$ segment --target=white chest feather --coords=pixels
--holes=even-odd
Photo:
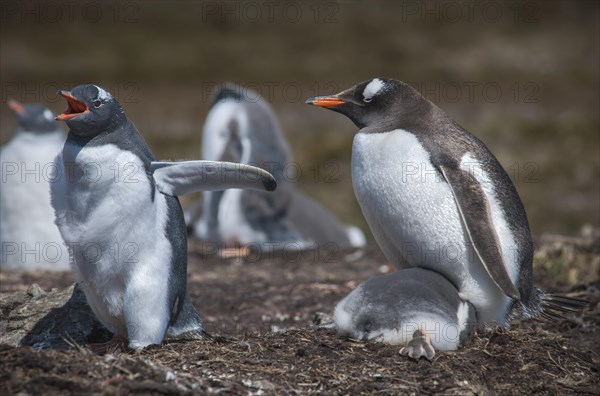
[[[219,207],[218,219],[219,223],[219,233],[222,240],[226,243],[240,243],[244,244],[261,243],[266,241],[266,235],[262,232],[254,229],[248,222],[244,213],[241,200],[243,195],[243,191],[238,189],[231,189],[224,192]]]
[[[450,188],[442,179],[430,161],[428,152],[423,148],[414,135],[401,129],[387,133],[375,134],[357,134],[353,143],[352,174],[355,193],[363,211],[376,237],[386,239],[384,245],[392,244],[387,249],[400,250],[412,266],[422,262],[432,266],[437,266],[441,257],[428,253],[450,248],[453,243],[463,243],[464,237],[459,215]]]
[[[230,138],[231,123],[236,122],[240,136],[246,136],[248,128],[248,116],[243,105],[237,102],[233,99],[229,99],[214,106],[209,113],[206,120],[203,132],[203,140],[201,156],[205,160],[220,160],[223,153]]]
[[[388,133],[372,134],[358,133],[354,139],[352,161],[352,174],[355,193],[367,221],[376,239],[389,260],[401,267],[403,259],[413,266],[427,268],[442,274],[459,287],[461,297],[474,304],[483,320],[492,320],[504,324],[504,316],[509,299],[496,287],[478,258],[463,227],[452,191],[446,182],[431,163],[429,154],[414,135],[404,130],[396,130]]]
[[[77,275],[92,309],[103,323],[113,330],[127,332],[124,315],[128,321],[134,320],[131,316],[138,316],[144,320],[168,321],[168,311],[166,304],[171,252],[172,248],[165,234],[167,215],[166,197],[157,190],[153,191],[141,161],[138,157],[113,145],[91,148],[85,148],[78,152],[76,147],[67,145],[56,161],[62,173],[52,185],[53,202],[60,231],[72,251]],[[153,337],[160,341],[163,335]],[[136,338],[129,333],[130,340]],[[166,323],[156,327],[166,327]]]

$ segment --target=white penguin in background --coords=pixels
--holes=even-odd
[[[237,162],[254,165],[271,171],[278,183],[278,190],[271,195],[256,191],[244,191],[234,190],[204,193],[201,218],[188,217],[188,225],[197,239],[227,245],[237,244],[259,246],[288,247],[294,245],[298,248],[322,247],[333,243],[339,248],[362,247],[366,241],[363,233],[356,227],[349,227],[341,223],[329,210],[297,188],[294,183],[285,177],[284,170],[294,160],[275,114],[268,102],[257,93],[247,88],[232,84],[225,84],[216,94],[203,129],[202,158],[206,160],[216,160]]]
[[[55,120],[51,111],[39,104],[22,104],[14,100],[9,100],[8,105],[15,113],[18,123],[14,137],[0,150],[0,161],[2,176],[0,184],[0,241],[1,245],[0,270],[17,269],[26,270],[41,269],[62,271],[70,269],[68,251],[54,222],[54,211],[51,206],[49,181],[54,177],[54,159],[61,150],[66,136],[64,131]]]

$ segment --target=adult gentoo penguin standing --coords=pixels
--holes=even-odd
[[[133,124],[126,116],[120,104],[110,93],[95,85],[81,85],[68,92],[59,92],[68,101],[68,110],[55,118],[66,122],[70,129],[63,151],[56,159],[56,165],[63,173],[52,184],[52,202],[56,212],[56,222],[65,241],[71,250],[77,278],[90,306],[100,321],[115,334],[110,346],[128,343],[129,348],[141,348],[151,344],[160,344],[165,335],[176,336],[186,333],[203,334],[200,317],[190,302],[186,288],[187,246],[185,222],[177,196],[199,190],[218,190],[226,188],[255,188],[271,191],[277,186],[270,174],[260,169],[243,165],[208,161],[158,162]]]
[[[53,175],[53,161],[62,148],[65,140],[65,132],[54,119],[54,115],[50,110],[39,104],[22,104],[15,100],[9,100],[8,105],[14,112],[19,123],[14,136],[0,151],[0,162],[2,170],[2,177],[0,189],[0,236],[1,250],[0,269],[26,269],[69,270],[69,255],[54,221],[54,213],[50,201],[49,182]]]
[[[429,269],[445,276],[458,290],[461,298],[472,303],[481,322],[494,322],[505,327],[513,316],[533,317],[545,311],[546,316],[576,303],[569,299],[547,295],[532,285],[533,244],[524,208],[512,182],[498,161],[483,143],[455,122],[443,111],[405,83],[387,78],[373,78],[336,95],[311,98],[306,102],[345,114],[360,128],[354,139],[352,153],[352,175],[355,194],[374,236],[388,259],[400,267],[405,261],[411,266]]]
[[[215,96],[203,129],[202,158],[206,160],[216,160],[238,162],[255,165],[271,171],[278,183],[278,189],[272,194],[256,191],[231,190],[220,192],[203,193],[203,211],[199,221],[191,217],[187,221],[197,239],[227,245],[239,244],[278,249],[293,247],[324,247],[331,243],[340,248],[359,247],[364,245],[364,235],[355,227],[347,227],[322,205],[296,188],[295,183],[284,174],[288,166],[294,165],[291,151],[272,107],[260,94],[242,86],[227,83],[223,85]]]

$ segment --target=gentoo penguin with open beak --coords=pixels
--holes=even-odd
[[[91,308],[99,320],[115,334],[110,347],[126,344],[133,349],[161,343],[165,336],[175,337],[184,334],[203,336],[200,316],[190,302],[186,288],[187,246],[186,229],[180,204],[177,196],[198,190],[220,190],[228,188],[253,188],[270,191],[275,189],[277,183],[268,172],[251,166],[210,161],[158,162],[132,122],[127,118],[120,104],[110,93],[95,85],[81,85],[68,92],[59,92],[68,101],[68,110],[55,118],[67,123],[70,130],[62,152],[56,159],[56,165],[63,173],[52,182],[52,202],[56,212],[56,222],[65,241],[71,250],[76,276]]]
[[[2,170],[2,177],[0,189],[0,232],[1,254],[0,266],[1,270],[12,269],[24,269],[69,270],[69,255],[54,221],[54,213],[50,201],[49,182],[53,176],[53,161],[64,145],[66,134],[55,120],[52,111],[39,104],[22,104],[15,100],[9,100],[8,105],[15,114],[19,123],[14,136],[0,151],[0,162]]]
[[[364,246],[365,238],[361,231],[354,227],[346,227],[330,211],[295,187],[294,181],[285,176],[286,167],[293,163],[293,157],[275,114],[268,102],[255,91],[233,84],[225,84],[216,94],[203,129],[202,158],[206,160],[219,160],[250,164],[269,170],[278,182],[278,190],[271,194],[258,191],[231,190],[219,192],[208,192],[203,194],[203,210],[199,220],[189,216],[188,224],[198,239],[227,246],[237,244],[278,248],[324,246],[332,243],[341,248]]]
[[[352,175],[355,194],[374,236],[387,258],[398,267],[409,266],[427,269],[443,275],[458,291],[459,297],[475,306],[479,322],[493,322],[505,327],[513,317],[553,316],[565,309],[580,307],[579,301],[546,294],[532,285],[533,244],[524,208],[512,182],[498,161],[482,142],[455,122],[443,111],[405,83],[393,79],[375,78],[359,84],[336,95],[311,98],[306,102],[344,114],[360,128],[354,139],[352,153]]]

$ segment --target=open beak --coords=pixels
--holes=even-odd
[[[317,106],[324,107],[332,107],[347,103],[347,102],[334,95],[335,96],[324,96],[314,97],[309,99],[304,103],[309,104]]]
[[[57,92],[66,99],[68,104],[68,109],[55,117],[55,120],[62,121],[66,121],[85,113],[90,111],[89,110],[85,103],[75,98],[69,91],[62,91]]]
[[[9,108],[18,114],[23,115],[26,113],[25,107],[19,102],[13,99],[9,99],[8,104]]]

